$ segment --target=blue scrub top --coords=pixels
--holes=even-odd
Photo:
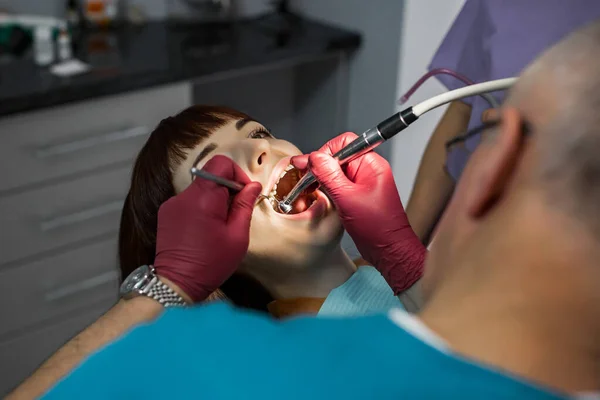
[[[223,303],[184,309],[171,309],[153,323],[139,327],[91,357],[46,395],[46,399],[82,398],[91,399],[184,399],[191,398],[214,399],[384,399],[557,399],[561,397],[494,370],[444,352],[418,338],[391,320],[387,314],[352,318],[298,318],[279,322],[264,315],[240,311]]]

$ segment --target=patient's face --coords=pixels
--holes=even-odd
[[[311,263],[339,244],[342,232],[342,226],[337,214],[328,198],[318,190],[313,197],[300,201],[299,207],[294,215],[287,215],[277,212],[269,201],[263,200],[255,207],[252,218],[249,250],[243,266],[247,268],[273,268],[273,266],[290,266],[299,268]],[[269,196],[276,192],[279,197],[289,192],[297,178],[294,170],[287,178],[279,180],[289,165],[290,156],[302,154],[291,142],[276,139],[259,123],[252,121],[233,121],[216,131],[210,137],[195,148],[189,151],[185,160],[176,170],[174,176],[174,184],[177,194],[187,188],[193,179],[189,171],[194,166],[200,168],[215,155],[224,155],[236,162],[246,173],[250,179],[261,183],[263,187],[263,194]]]

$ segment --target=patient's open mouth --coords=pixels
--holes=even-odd
[[[302,172],[291,165],[288,165],[279,177],[279,180],[274,185],[269,195],[269,198],[274,210],[281,214],[281,212],[275,201],[282,201],[287,194],[291,191],[298,181],[302,178],[303,174]],[[316,186],[310,188],[301,194],[293,204],[293,208],[290,214],[298,214],[303,212],[310,208],[318,198],[315,192]]]

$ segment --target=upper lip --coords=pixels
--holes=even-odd
[[[276,182],[277,183],[282,173],[289,164],[290,164],[291,156],[289,156],[281,159],[274,167],[272,171],[267,184],[264,190],[264,195],[269,196],[270,193]]]

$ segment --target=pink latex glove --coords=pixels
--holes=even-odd
[[[299,156],[292,159],[293,165],[300,169],[309,168],[332,200],[337,208],[344,227],[354,241],[363,258],[379,270],[396,294],[408,289],[422,276],[425,258],[427,251],[411,228],[398,193],[390,165],[384,158],[374,152],[370,152],[356,159],[341,168],[336,160],[330,157],[358,137],[355,133],[347,132],[327,142],[320,150],[309,155]]]
[[[158,217],[156,256],[154,264],[158,275],[167,279],[176,285],[195,302],[203,301],[235,272],[248,250],[250,222],[255,203],[262,188],[259,183],[251,181],[241,168],[225,156],[214,156],[204,167],[204,171],[247,185],[244,189],[232,197],[228,189],[205,179],[196,178],[188,188],[162,205],[159,210]]]

